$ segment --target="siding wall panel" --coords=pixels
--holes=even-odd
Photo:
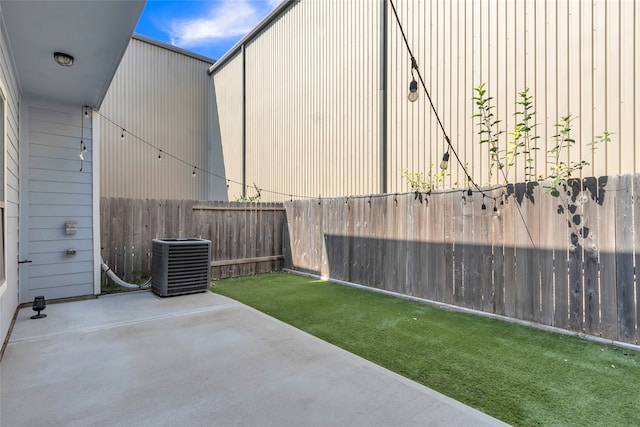
[[[5,268],[6,280],[4,285],[0,283],[0,338],[3,342],[10,326],[13,315],[18,304],[18,266],[17,262],[18,232],[19,180],[18,154],[19,102],[21,94],[17,77],[13,64],[13,59],[9,46],[3,18],[0,9],[0,92],[5,101],[4,107],[5,117],[0,119],[4,121],[4,142],[5,152],[0,154],[4,156],[6,173],[5,192]]]
[[[100,120],[101,195],[108,197],[207,199],[209,195],[209,176],[199,170],[192,178],[193,166],[203,170],[209,170],[208,126],[209,80],[207,74],[208,62],[133,38],[130,42],[99,112],[106,118]],[[164,153],[147,145],[140,139],[160,148]],[[188,164],[170,158],[170,154],[182,160]],[[124,139],[121,138],[122,128],[126,130]],[[160,153],[163,160],[157,159]]]
[[[569,113],[575,118],[571,134],[577,141],[570,153],[564,152],[560,159],[566,163],[584,160],[592,164],[583,171],[584,176],[614,175],[639,171],[640,151],[634,147],[640,132],[637,122],[640,109],[640,77],[637,72],[640,59],[640,8],[632,0],[546,1],[520,0],[436,1],[408,0],[394,3],[432,100],[458,154],[476,182],[484,184],[505,182],[501,172],[488,170],[491,163],[487,145],[480,145],[473,88],[485,82],[497,118],[501,120],[499,150],[506,150],[517,121],[518,94],[527,88],[533,97],[538,150],[533,153],[535,177],[549,175],[549,151],[555,144],[556,124]],[[263,194],[265,199],[288,199],[288,195],[323,196],[375,193],[379,191],[378,102],[376,83],[379,70],[379,20],[380,2],[357,0],[347,2],[302,0],[292,4],[276,20],[246,43],[247,75],[247,182],[284,194]],[[401,176],[401,169],[428,173],[432,164],[436,171],[444,150],[442,132],[423,92],[415,104],[406,99],[410,79],[410,60],[390,6],[388,14],[388,59],[387,176],[389,192],[407,191],[408,186]],[[465,186],[465,175],[452,156],[445,187]],[[587,144],[606,130],[615,133],[612,142],[593,154]],[[524,181],[525,158],[520,154],[506,179],[510,182]],[[229,63],[213,72],[217,91],[226,84],[221,78],[233,64]],[[221,126],[239,120],[238,116],[221,112]],[[221,140],[224,146],[238,146],[238,137],[230,134]],[[219,105],[236,112],[239,99],[228,99],[229,105],[218,99]]]
[[[24,232],[28,232],[22,240],[24,255],[34,262],[26,266],[25,282],[20,285],[20,302],[30,302],[37,295],[44,295],[48,299],[94,294],[93,261],[80,260],[75,256],[66,255],[65,250],[70,249],[91,253],[93,248],[92,193],[90,186],[93,179],[92,164],[93,151],[91,119],[83,119],[81,107],[54,104],[25,100],[23,108],[27,113],[26,140],[30,144],[25,151],[28,157],[26,161],[28,182],[24,189]],[[77,233],[71,236],[65,234],[64,226],[67,221],[75,221],[78,225]],[[78,157],[81,136],[88,149],[82,165]],[[74,191],[89,185],[89,191]],[[26,224],[36,224],[36,228],[29,228]]]
[[[293,5],[256,38],[246,45],[247,184],[278,191],[283,194],[263,193],[262,200],[287,199],[292,195],[331,196],[341,194],[357,194],[377,191],[379,179],[378,120],[378,8],[362,8],[363,2],[316,2],[304,1]],[[233,130],[242,127],[238,94],[226,104],[222,92],[229,91],[230,85],[240,85],[238,72],[240,59],[236,57],[213,75],[218,104],[226,107],[219,110],[226,170],[230,179],[240,182],[242,159],[226,153],[236,153],[242,142],[241,133]],[[305,28],[302,32],[291,33],[293,28]],[[252,195],[253,191],[250,187],[247,194]]]
[[[215,85],[215,91],[218,116],[211,119],[219,121],[220,138],[226,173],[229,180],[227,190],[227,200],[234,200],[242,196],[242,104],[242,56],[238,55],[227,63],[223,69],[213,75],[210,84]],[[275,104],[280,101],[272,98]],[[267,128],[264,132],[271,132]],[[268,163],[274,165],[279,163]]]

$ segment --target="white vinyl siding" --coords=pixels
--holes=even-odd
[[[83,111],[81,107],[42,103],[26,100],[24,109],[28,125],[28,183],[23,194],[27,195],[27,239],[23,240],[27,246],[25,253],[32,262],[22,268],[27,268],[27,283],[21,285],[20,302],[30,301],[37,295],[43,295],[48,299],[94,294],[94,275],[93,246],[92,143],[91,118],[83,118]],[[78,231],[71,236],[65,233],[65,222],[76,222]],[[81,137],[87,148],[82,165],[79,157]],[[66,250],[76,250],[76,255],[67,255]]]
[[[18,303],[18,258],[17,254],[18,242],[19,173],[18,160],[19,112],[19,104],[20,94],[16,75],[3,21],[0,13],[0,91],[4,101],[3,131],[0,137],[4,139],[4,146],[2,154],[4,161],[3,173],[4,181],[2,186],[4,194],[2,199],[4,203],[4,252],[5,275],[4,280],[0,285],[0,339],[4,341]]]

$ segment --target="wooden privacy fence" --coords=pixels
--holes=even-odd
[[[631,343],[638,343],[640,310],[638,303],[639,286],[634,267],[640,260],[640,204],[640,176],[626,175],[571,182],[557,199],[545,193],[544,184],[533,183],[512,185],[487,191],[487,199],[476,192],[470,199],[464,190],[422,196],[423,201],[410,194],[285,202],[290,248],[284,264],[289,268],[414,296]]]
[[[156,238],[183,238],[196,237],[212,241],[211,278],[234,277],[281,270],[283,261],[283,231],[285,220],[285,212],[282,204],[272,203],[208,202],[188,200],[172,200],[101,198],[101,251],[103,259],[121,278],[128,281],[151,276],[152,240]]]

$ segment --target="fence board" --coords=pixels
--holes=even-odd
[[[569,322],[569,302],[568,259],[569,214],[568,209],[562,197],[555,199],[557,202],[556,210],[557,214],[557,219],[553,223],[552,239],[550,243],[553,248],[554,268],[554,326],[562,328],[568,328]]]
[[[454,212],[460,214],[452,216],[453,224],[453,303],[464,306],[464,269],[465,247],[464,236],[465,230],[464,209],[471,209],[467,205],[473,205],[473,199],[463,197],[461,200],[454,202]]]
[[[619,340],[629,342],[635,339],[636,317],[634,287],[633,244],[633,222],[632,205],[629,201],[633,193],[631,175],[621,175],[619,179],[616,197],[617,206],[616,211],[616,258],[618,309],[619,333]]]
[[[598,230],[598,216],[599,208],[598,203],[601,198],[598,183],[595,178],[588,178],[583,180],[583,196],[584,204],[582,208],[582,222],[580,225],[579,236],[582,241],[584,257],[584,332],[594,335],[601,334],[600,317],[599,267],[599,252],[598,245],[600,237]]]
[[[132,203],[132,222],[133,226],[132,231],[131,258],[130,258],[132,266],[132,277],[137,278],[141,278],[142,266],[143,240],[142,235],[144,229],[143,218],[143,212],[144,202],[143,200],[138,203]]]
[[[421,254],[423,261],[426,265],[426,271],[422,270],[422,275],[420,279],[424,282],[423,287],[425,287],[425,297],[431,300],[444,301],[446,293],[446,282],[445,271],[447,259],[446,257],[447,251],[445,237],[445,228],[447,220],[445,213],[444,206],[446,202],[446,198],[442,197],[429,197],[428,201],[425,201],[422,210],[422,220],[426,226],[422,228],[424,234]]]
[[[371,285],[367,279],[364,264],[361,264],[363,256],[364,250],[363,238],[364,234],[362,222],[365,214],[365,210],[370,208],[370,201],[362,199],[355,199],[351,210],[353,221],[351,232],[352,239],[349,249],[350,269],[350,281],[363,284],[369,286]]]
[[[494,295],[495,295],[493,279],[494,259],[491,233],[492,229],[493,218],[497,212],[497,205],[493,201],[495,196],[493,189],[490,193],[492,203],[488,204],[486,210],[481,212],[480,232],[479,236],[481,264],[480,266],[481,290],[481,310],[487,312],[495,313]],[[496,211],[493,210],[495,205]]]
[[[397,292],[404,293],[408,292],[407,274],[408,266],[408,262],[410,258],[409,245],[407,235],[409,224],[412,226],[412,218],[409,210],[410,202],[409,204],[410,196],[406,195],[395,195],[393,201],[395,208],[397,221],[396,222],[396,237],[395,242],[398,246],[398,250],[395,255],[397,264],[397,283],[395,288]]]
[[[155,231],[153,226],[157,219],[156,217],[155,200],[145,199],[144,204],[143,217],[144,215],[144,229],[142,234],[142,238],[144,247],[142,255],[140,276],[145,276],[144,272],[151,271],[151,261],[152,241],[155,237]]]
[[[527,207],[528,226],[531,234],[530,241],[532,251],[531,256],[527,258],[529,275],[532,285],[532,298],[533,320],[536,322],[542,323],[543,316],[542,311],[542,291],[540,261],[541,252],[539,248],[541,244],[540,239],[540,209],[541,189],[539,183],[530,181],[527,185],[527,192],[530,196]]]
[[[603,189],[599,221],[599,233],[603,238],[599,240],[600,250],[599,262],[600,276],[600,295],[601,329],[602,336],[607,338],[618,339],[617,289],[616,285],[617,275],[615,259],[616,243],[616,226],[615,222],[616,214],[616,190],[618,186],[617,177],[602,177],[598,179],[598,186]]]
[[[393,196],[388,196],[383,198],[385,205],[387,217],[385,223],[386,235],[383,242],[386,268],[385,280],[381,284],[382,288],[393,291],[397,291],[398,261],[398,248],[395,243],[397,238],[396,233],[396,221],[398,221],[397,214],[397,209],[393,200]]]
[[[423,206],[419,199],[411,196],[411,200],[406,200],[407,208],[407,216],[408,218],[406,231],[407,249],[407,269],[406,278],[407,294],[414,296],[418,296],[426,298],[426,286],[421,286],[424,265],[428,261],[423,258],[422,248],[425,237],[425,231],[422,229],[425,228]]]
[[[534,270],[532,260],[535,256],[534,241],[532,241],[535,231],[529,227],[530,219],[533,215],[533,210],[532,203],[527,196],[527,192],[531,188],[525,183],[515,184],[515,195],[516,199],[514,206],[516,210],[514,222],[514,240],[516,249],[515,278],[515,287],[516,317],[522,319],[532,321],[534,317],[534,307],[535,303],[534,296],[536,291],[539,286],[537,282],[537,269]]]
[[[570,238],[568,267],[569,271],[569,329],[576,331],[583,331],[583,318],[584,314],[583,307],[584,302],[583,297],[584,293],[583,286],[583,250],[579,235],[578,226],[581,220],[582,214],[582,206],[574,201],[581,194],[581,180],[572,180],[569,185],[568,194],[569,198],[567,202],[569,216]]]
[[[636,245],[635,252],[635,263],[636,269],[640,268],[640,249],[638,245],[640,241],[640,175],[635,175],[633,179],[633,200],[634,220],[633,229],[634,241]],[[636,329],[635,342],[637,345],[640,341],[640,280],[638,280],[638,274],[636,274],[635,293],[636,291]]]
[[[554,325],[554,254],[557,223],[561,222],[563,227],[566,227],[564,221],[559,215],[557,211],[558,200],[550,195],[543,194],[539,195],[540,207],[539,211],[540,217],[539,230],[540,228],[539,253],[540,279],[540,297],[541,313],[539,321],[544,324],[550,325]],[[544,192],[544,183],[540,189],[540,194]]]
[[[504,239],[503,248],[504,270],[504,313],[506,316],[515,317],[516,313],[516,262],[515,219],[517,207],[516,205],[517,201],[514,194],[515,190],[513,185],[508,185],[503,214],[503,233]]]
[[[454,225],[454,218],[455,204],[459,199],[458,193],[449,193],[441,196],[443,203],[444,238],[445,249],[444,250],[444,271],[442,275],[444,278],[444,283],[442,287],[442,301],[446,303],[453,304],[454,300],[454,242],[455,238]]]
[[[359,211],[360,225],[360,245],[361,251],[358,256],[359,262],[363,269],[362,280],[369,286],[374,286],[376,273],[379,266],[375,265],[373,259],[374,254],[378,248],[375,238],[377,220],[375,216],[377,211],[364,203],[363,199],[358,200],[360,207]],[[386,224],[379,224],[386,228]],[[383,283],[380,280],[379,284]]]
[[[467,307],[474,309],[481,309],[482,305],[482,283],[480,271],[481,271],[481,252],[480,248],[481,244],[480,239],[481,225],[483,214],[486,213],[486,200],[482,197],[476,197],[477,200],[469,206],[471,210],[469,215],[465,216],[464,231],[464,244],[466,249],[464,263],[465,276],[464,281],[464,300]],[[485,205],[485,210],[480,209],[483,202]]]
[[[128,240],[127,225],[129,218],[126,200],[124,199],[119,199],[118,206],[116,213],[118,220],[118,232],[117,246],[116,271],[117,273],[122,274],[126,277],[132,277],[127,275],[126,264],[127,259],[126,254],[126,248],[128,245],[127,238]]]
[[[492,217],[491,228],[493,267],[493,288],[492,305],[491,310],[486,310],[501,315],[505,315],[504,300],[504,288],[505,284],[504,275],[505,270],[504,257],[504,214],[505,210],[503,189],[494,191],[494,197],[499,196],[497,203],[498,212]]]

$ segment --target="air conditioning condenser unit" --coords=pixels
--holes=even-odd
[[[206,291],[209,287],[210,277],[211,242],[203,239],[189,238],[187,239],[154,239],[152,243],[151,288],[153,292],[160,296],[170,296],[187,294]]]

